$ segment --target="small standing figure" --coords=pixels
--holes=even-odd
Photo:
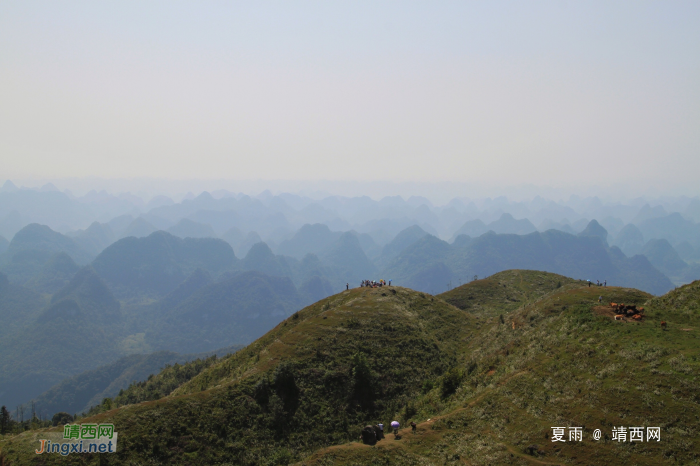
[[[349,290],[349,283],[346,283],[346,290]]]
[[[410,424],[412,429],[412,432],[415,433],[416,429],[417,426],[415,422],[412,421]]]
[[[599,296],[598,301],[600,303],[602,303],[602,296],[603,295]]]
[[[395,437],[398,436],[398,432],[400,425],[398,421],[392,421],[391,424],[391,426],[394,431],[394,433]]]
[[[604,283],[604,287],[607,287],[607,280],[605,280]]]

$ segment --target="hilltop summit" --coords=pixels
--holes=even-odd
[[[590,236],[599,237],[607,244],[608,231],[602,226],[596,221],[598,220],[592,219],[588,224],[585,229],[578,234],[578,236]]]

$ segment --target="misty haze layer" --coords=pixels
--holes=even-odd
[[[650,187],[697,195],[695,174],[700,171],[698,119],[700,32],[694,21],[700,14],[697,2],[599,2],[573,3],[467,2],[415,3],[371,2],[218,4],[106,2],[4,2],[0,8],[0,49],[4,50],[0,78],[0,148],[5,176],[13,178],[82,177],[133,177],[321,180],[470,181],[488,186],[527,183],[554,187],[618,184],[622,178],[637,194]]]

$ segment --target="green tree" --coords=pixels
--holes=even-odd
[[[257,382],[253,389],[253,397],[259,405],[265,405],[268,403],[271,392],[270,384],[266,376]]]
[[[9,426],[10,420],[10,415],[6,407],[6,406],[3,405],[0,409],[0,434],[4,435],[6,433]]]
[[[113,400],[110,398],[107,397],[103,399],[102,406],[102,410],[104,411],[108,411],[112,409],[113,409]]]
[[[443,375],[441,386],[441,393],[443,398],[447,397],[454,393],[460,385],[462,381],[463,377],[463,373],[458,368],[454,367]]]
[[[352,378],[352,393],[353,397],[360,405],[364,409],[368,409],[372,407],[374,400],[374,387],[372,375],[366,356],[362,353],[354,353],[353,359]]]
[[[63,412],[57,412],[52,418],[52,425],[54,426],[68,424],[72,422],[73,420],[73,415],[72,417],[69,413]]]
[[[279,432],[283,431],[287,424],[288,412],[285,410],[283,401],[277,394],[273,393],[270,397],[268,405],[268,409],[271,416],[271,419],[273,424],[273,428]]]
[[[295,411],[298,404],[299,390],[296,384],[293,367],[289,364],[283,363],[276,368],[273,378],[273,383],[275,391],[284,404],[284,409],[291,414]]]

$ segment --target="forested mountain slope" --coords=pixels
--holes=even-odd
[[[48,305],[40,311],[31,325],[26,325],[14,333],[0,340],[0,393],[4,404],[10,406],[27,401],[43,392],[66,377],[114,360],[120,354],[119,344],[123,335],[123,315],[118,302],[105,284],[90,266],[85,266],[65,287],[55,294]]]

